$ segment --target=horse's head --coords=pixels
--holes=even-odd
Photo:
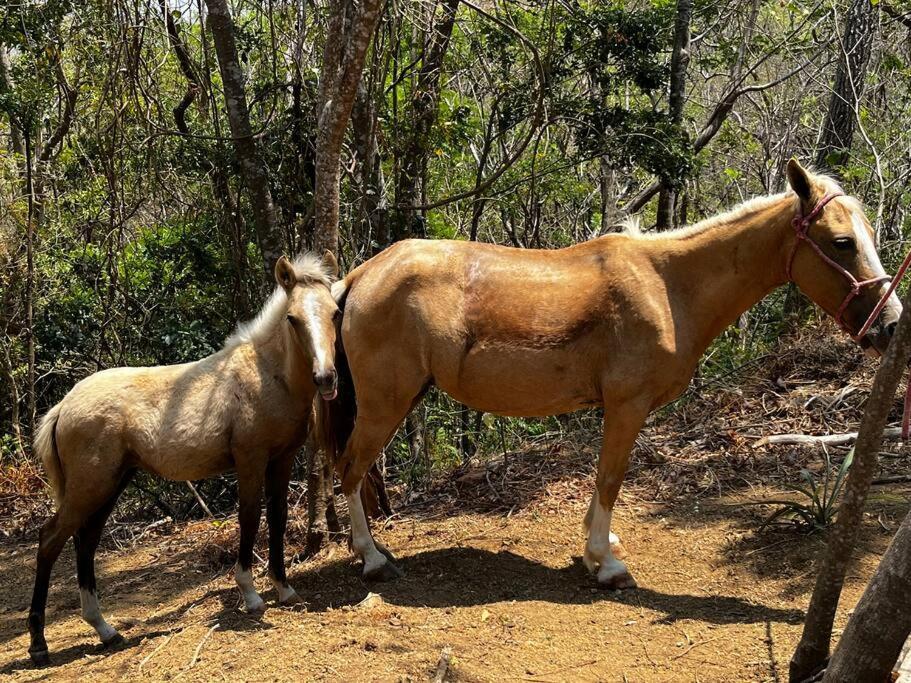
[[[336,324],[341,313],[330,292],[331,282],[338,276],[338,263],[330,251],[326,251],[321,259],[310,255],[300,257],[293,263],[283,255],[275,265],[275,278],[288,297],[287,320],[304,353],[311,360],[313,382],[324,399],[329,400],[335,398],[337,391],[337,373],[335,367]]]
[[[795,241],[788,255],[788,276],[803,292],[828,313],[866,350],[882,354],[888,345],[903,309],[894,292],[885,303],[876,321],[860,336],[863,327],[888,288],[889,280],[880,262],[875,246],[873,230],[857,199],[844,195],[836,183],[829,178],[808,172],[793,158],[787,165],[788,181],[798,198],[793,223]]]

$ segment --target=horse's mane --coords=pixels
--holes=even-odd
[[[797,195],[790,191],[771,195],[754,197],[745,201],[726,212],[705,219],[692,225],[686,226],[672,230],[657,232],[642,232],[639,216],[630,216],[621,222],[623,233],[638,239],[685,239],[736,221],[751,213],[757,212],[774,205],[786,198],[790,197],[796,204]],[[833,179],[827,175],[814,173],[812,177],[825,193],[844,193],[839,184]]]
[[[254,319],[239,324],[234,332],[226,341],[225,348],[230,349],[245,343],[257,344],[270,339],[277,325],[285,316],[288,304],[287,292],[281,286],[277,286],[258,314]],[[331,288],[333,279],[322,259],[317,255],[307,252],[297,256],[292,263],[298,282],[304,284],[320,284]]]

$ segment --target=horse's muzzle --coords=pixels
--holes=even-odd
[[[337,373],[334,368],[327,371],[319,372],[315,372],[313,376],[314,383],[323,399],[328,401],[336,398],[337,394],[337,390],[338,378]]]

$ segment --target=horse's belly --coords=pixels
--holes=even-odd
[[[466,355],[458,368],[435,378],[438,386],[457,400],[478,410],[509,416],[542,416],[559,414],[602,404],[600,389],[590,368],[581,366],[578,356],[565,351],[504,348],[480,348]]]

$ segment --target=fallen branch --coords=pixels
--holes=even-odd
[[[447,646],[442,649],[439,661],[433,679],[432,678],[433,683],[443,683],[444,680],[448,671],[452,654],[451,648]]]
[[[200,641],[195,651],[188,668],[191,669],[196,665],[203,647],[205,643],[211,635],[220,625],[217,621],[207,632]]]
[[[848,432],[850,433],[823,435],[784,434],[764,436],[753,444],[753,449],[768,445],[815,445],[820,444],[831,446],[850,445],[856,441],[859,432]],[[902,427],[888,427],[883,433],[883,439],[889,440],[901,439]]]
[[[203,499],[194,485],[191,481],[186,481],[187,486],[188,486],[196,498],[201,507],[206,514],[210,517],[215,517]]]

